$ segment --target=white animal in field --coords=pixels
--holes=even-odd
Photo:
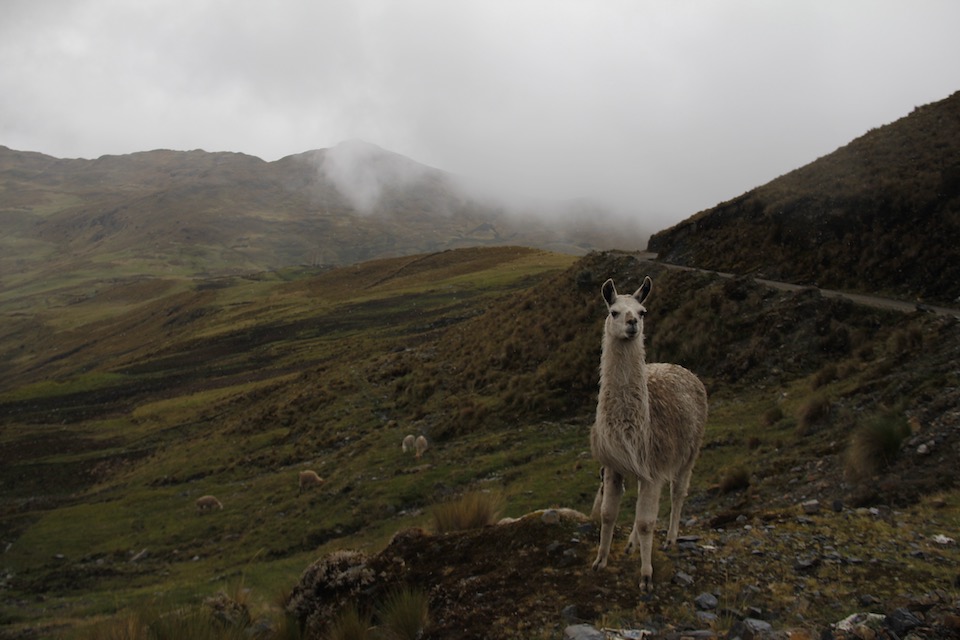
[[[302,494],[305,489],[309,489],[316,486],[320,486],[326,481],[313,470],[306,470],[304,471],[300,471],[298,475],[299,479],[299,488],[298,495]]]
[[[215,497],[211,495],[204,495],[197,499],[195,503],[198,512],[212,511],[215,509],[222,510],[224,505]]]
[[[415,445],[415,458],[420,459],[424,453],[429,447],[427,439],[422,434],[416,438]]]
[[[600,289],[609,311],[605,323],[600,362],[600,386],[595,422],[591,430],[591,447],[594,458],[602,465],[602,483],[594,506],[599,507],[601,526],[599,549],[592,569],[599,570],[606,566],[625,479],[634,477],[639,485],[634,525],[627,546],[628,553],[640,548],[641,562],[640,588],[646,590],[652,587],[652,542],[658,514],[661,490],[664,484],[670,484],[671,507],[666,546],[676,542],[683,503],[703,438],[708,406],[705,387],[696,375],[677,364],[646,363],[643,327],[646,310],[644,304],[653,288],[649,275],[632,295],[618,294],[612,280],[607,280]]]

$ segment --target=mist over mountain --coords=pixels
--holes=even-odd
[[[269,162],[239,153],[157,150],[93,160],[58,158],[0,147],[0,214],[4,227],[1,264],[5,285],[19,278],[29,278],[32,271],[67,270],[94,276],[100,271],[117,275],[180,274],[186,276],[235,274],[300,265],[343,265],[374,258],[404,255],[469,246],[517,244],[579,254],[592,249],[642,247],[647,234],[636,222],[626,226],[599,205],[589,208],[589,221],[581,220],[581,211],[562,203],[539,203],[519,208],[469,189],[460,178],[363,141],[348,141],[329,149],[314,150]]]
[[[794,282],[950,303],[960,298],[960,158],[960,91],[943,100],[917,108],[912,113],[886,126],[874,129],[830,154],[733,199],[699,213],[651,237],[649,245],[663,260],[708,269],[758,275]]]

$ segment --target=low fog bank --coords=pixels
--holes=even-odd
[[[319,181],[331,185],[358,215],[367,216],[413,209],[432,214],[483,218],[506,234],[521,229],[538,229],[552,237],[561,238],[571,246],[557,248],[580,253],[585,246],[634,250],[645,248],[650,235],[660,230],[653,216],[644,213],[639,206],[629,209],[609,204],[598,198],[553,199],[547,194],[530,195],[502,188],[421,164],[409,158],[361,140],[348,140],[326,150],[304,154],[314,165]]]

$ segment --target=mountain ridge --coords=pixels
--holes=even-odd
[[[0,147],[0,185],[4,195],[0,209],[8,233],[0,241],[0,286],[30,280],[33,268],[47,275],[52,268],[83,274],[93,280],[117,274],[175,273],[185,277],[226,275],[304,265],[343,265],[376,258],[414,254],[473,245],[521,244],[581,253],[610,245],[622,236],[622,229],[611,232],[598,212],[599,223],[554,222],[513,211],[502,204],[467,193],[454,176],[369,143],[349,141],[331,148],[312,150],[268,162],[244,153],[156,150],[92,159],[64,159]],[[640,244],[644,237],[637,231],[632,241]]]

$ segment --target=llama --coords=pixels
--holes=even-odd
[[[305,488],[308,489],[315,486],[320,486],[326,481],[313,470],[299,471],[299,488],[298,495],[302,494]]]
[[[198,512],[213,511],[211,510],[217,509],[222,510],[224,505],[215,497],[211,495],[204,495],[197,499],[195,503]]]
[[[607,280],[600,289],[609,311],[605,323],[600,362],[600,386],[595,422],[591,430],[591,447],[594,458],[602,465],[602,483],[597,498],[601,522],[600,542],[593,570],[606,567],[625,479],[637,478],[638,488],[635,519],[626,549],[630,554],[639,546],[641,559],[640,588],[645,591],[652,587],[652,546],[663,483],[670,483],[671,507],[666,546],[676,543],[682,507],[703,438],[707,413],[707,395],[703,384],[693,373],[676,364],[646,363],[643,333],[644,302],[652,289],[652,280],[647,276],[638,290],[631,295],[618,295],[612,280]]]
[[[415,438],[412,434],[405,437],[402,442],[402,451],[405,453],[409,452],[413,450],[415,446]]]
[[[416,438],[415,445],[415,458],[420,459],[425,451],[428,449],[428,442],[425,436],[421,435]]]

